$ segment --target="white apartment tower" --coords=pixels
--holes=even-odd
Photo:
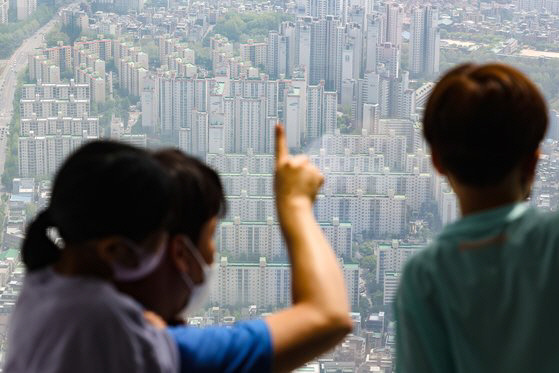
[[[158,96],[158,86],[159,81],[153,77],[147,77],[144,81],[143,89],[141,93],[142,121],[142,127],[155,129],[158,123],[158,111],[159,107]]]
[[[383,64],[386,71],[388,71],[391,77],[396,78],[398,77],[400,68],[400,48],[393,44],[388,42],[378,45],[377,50],[377,54],[378,62]]]
[[[414,9],[412,14],[410,38],[409,66],[412,74],[417,75],[425,74],[431,75],[439,73],[440,38],[438,25],[439,17],[437,8],[429,5],[424,5]]]
[[[266,114],[267,110],[266,97],[252,98],[240,97],[236,96],[224,98],[224,128],[225,152],[245,153],[250,149],[257,153],[267,153],[272,151],[273,141],[273,129],[269,124]]]
[[[267,63],[267,53],[268,47],[267,43],[262,42],[260,43],[253,42],[252,40],[249,40],[248,43],[240,44],[240,56],[242,61],[250,61],[253,67],[258,67]]]
[[[337,110],[337,93],[335,92],[325,90],[323,81],[321,83],[315,86],[308,86],[307,99],[306,141],[311,142],[318,139],[323,135],[328,133],[332,134],[336,128],[337,120],[336,116]]]
[[[399,48],[402,42],[402,23],[404,14],[402,6],[398,4],[394,3],[386,3],[385,6],[386,21],[385,42],[391,43]]]
[[[16,5],[17,20],[24,20],[33,14],[37,8],[37,0],[17,0]]]
[[[311,62],[311,37],[312,23],[313,21],[311,17],[304,17],[300,18],[296,25],[295,36],[295,65],[299,66],[303,68],[307,71],[309,71]]]
[[[191,128],[192,122],[192,114],[193,110],[206,111],[207,104],[206,100],[207,82],[205,79],[197,79],[183,78],[168,76],[160,76],[158,79],[159,118],[159,122],[161,126],[161,131],[168,133],[176,131],[181,128]]]
[[[291,273],[289,264],[277,263],[268,263],[264,256],[255,262],[239,262],[229,261],[227,257],[221,257],[218,263],[218,273],[210,291],[210,303],[225,307],[255,304],[260,307],[284,307],[291,304]],[[355,309],[359,306],[359,268],[357,264],[342,264],[342,269],[351,307]]]
[[[327,90],[336,91],[341,85],[342,62],[341,64],[344,32],[344,28],[340,24],[339,18],[328,16],[324,19],[312,19],[311,26],[309,81],[309,84],[314,85],[318,84],[321,80],[325,80],[325,86]]]
[[[277,31],[270,31],[268,37],[267,50],[267,54],[266,71],[270,78],[271,79],[277,79],[279,74],[280,60],[280,36]]]
[[[378,54],[377,46],[383,42],[385,38],[384,36],[386,31],[384,26],[385,22],[385,16],[381,13],[375,12],[367,15],[366,21],[365,40],[365,53],[364,51],[365,59],[365,73],[370,72],[376,72],[378,61],[377,53]]]
[[[19,172],[22,177],[44,177],[51,176],[55,172],[66,157],[85,142],[98,138],[95,136],[90,136],[85,129],[81,135],[63,134],[50,134],[38,136],[32,131],[19,138],[18,150]]]
[[[363,26],[356,23],[347,24],[345,30],[345,49],[350,49],[352,52],[353,65],[352,72],[352,78],[357,79],[362,77],[365,66],[363,59],[364,55],[364,49],[363,51],[364,41],[363,43],[364,37]]]
[[[8,14],[10,2],[9,0],[0,0],[0,24],[4,24],[8,23]]]
[[[303,131],[302,124],[300,120],[302,112],[304,108],[303,101],[306,97],[302,97],[301,92],[298,88],[293,88],[291,87],[285,95],[284,113],[285,129],[286,127],[287,144],[289,148],[299,149],[301,145],[301,138]]]
[[[342,16],[342,0],[307,0],[306,7],[306,15],[315,18],[324,18],[329,15],[334,16]]]

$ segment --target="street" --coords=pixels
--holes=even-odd
[[[10,59],[6,61],[6,65],[0,76],[0,174],[4,173],[4,166],[6,154],[6,147],[8,132],[8,126],[13,114],[13,102],[18,74],[24,71],[28,63],[28,55],[32,53],[35,49],[44,46],[44,37],[49,31],[58,21],[56,14],[54,18],[42,27],[33,35],[24,41],[22,45],[13,53]]]

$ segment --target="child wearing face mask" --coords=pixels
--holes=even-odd
[[[206,299],[211,282],[218,268],[215,258],[216,250],[213,237],[219,218],[225,214],[226,204],[221,182],[217,174],[203,163],[176,150],[161,150],[154,157],[166,168],[174,181],[175,191],[173,215],[170,225],[167,250],[158,269],[144,279],[134,283],[120,283],[119,288],[140,301],[147,308],[157,312],[172,327],[168,329],[178,346],[181,363],[181,372],[253,372],[290,371],[334,347],[351,329],[347,294],[339,264],[331,248],[314,218],[312,211],[313,201],[323,181],[322,175],[304,156],[289,157],[283,128],[279,125],[276,130],[276,153],[275,194],[279,220],[287,245],[292,267],[292,283],[293,305],[262,320],[241,322],[229,328],[223,327],[192,328],[182,325],[177,316],[186,306],[186,314],[192,314]]]
[[[147,372],[176,373],[179,368],[177,349],[168,332],[154,328],[143,319],[144,308],[132,298],[117,291],[113,284],[113,280],[132,281],[144,277],[156,269],[164,255],[168,237],[165,230],[169,216],[172,182],[169,176],[147,152],[127,145],[104,141],[95,141],[81,147],[65,161],[55,178],[49,206],[38,215],[28,228],[22,248],[22,258],[27,270],[22,290],[18,298],[9,327],[5,373],[54,373],[65,372],[98,373]]]

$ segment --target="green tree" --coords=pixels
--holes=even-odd
[[[61,32],[59,28],[58,30],[53,30],[48,33],[45,37],[45,40],[47,44],[47,47],[53,47],[57,45],[60,40],[64,45],[69,45],[70,43],[70,38],[66,33],[62,32]]]
[[[362,257],[359,261],[359,263],[360,267],[368,271],[376,271],[376,265],[377,261],[375,255],[369,255]]]
[[[368,318],[372,311],[372,306],[370,301],[366,296],[360,295],[359,304],[359,310],[363,322]]]
[[[22,44],[23,40],[29,37],[52,18],[55,13],[56,9],[41,4],[37,9],[33,15],[22,21],[19,21],[3,25],[0,25],[0,58],[8,58],[13,52],[17,48]]]
[[[1,180],[4,187],[7,191],[11,192],[12,188],[12,182],[13,178],[17,177],[19,173],[18,160],[18,148],[20,124],[20,109],[19,102],[21,98],[22,85],[28,73],[28,69],[26,71],[18,76],[13,103],[13,115],[9,125],[9,131],[6,148],[6,155],[4,168],[4,172],[2,175]]]
[[[204,44],[195,43],[188,46],[195,52],[195,64],[206,69],[206,70],[211,71],[212,69],[212,64],[210,48],[203,45]]]
[[[160,60],[159,49],[154,40],[153,39],[149,39],[141,42],[141,48],[143,52],[147,53],[149,59],[149,63],[150,67],[155,68],[159,67],[160,65]]]
[[[273,30],[278,30],[279,26],[281,22],[295,19],[292,15],[282,13],[270,12],[256,13],[252,12],[246,13],[240,13],[230,12],[225,15],[223,20],[219,20],[210,35],[220,34],[227,37],[230,41],[237,42],[243,42],[249,39],[261,40],[265,39],[269,32]]]
[[[471,62],[482,63],[496,61],[512,65],[525,73],[539,86],[547,100],[555,105],[559,103],[559,59],[545,58],[536,58],[513,55],[505,55],[497,54],[491,50],[491,48],[485,47],[474,51],[450,48],[446,49],[441,49],[441,71],[444,71],[458,64],[466,62]]]
[[[383,310],[384,306],[383,302],[384,300],[383,295],[384,295],[382,290],[377,290],[372,294],[371,299],[373,305],[372,310],[373,312],[377,312],[381,310]]]

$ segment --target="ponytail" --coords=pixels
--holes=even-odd
[[[33,271],[41,269],[53,264],[57,261],[60,256],[60,250],[51,239],[47,236],[47,229],[53,226],[50,215],[49,210],[47,209],[39,213],[34,220],[28,227],[26,232],[26,236],[21,249],[21,253],[22,259],[28,271]]]
[[[165,227],[169,216],[172,182],[168,174],[147,151],[129,145],[104,140],[90,141],[76,150],[62,164],[55,177],[48,207],[39,214],[28,227],[21,251],[22,259],[28,271],[40,270],[53,264],[59,260],[62,251],[51,237],[49,228],[56,228],[64,246],[80,247],[88,242],[111,236],[118,236],[126,238],[136,243],[141,243],[155,232]]]

